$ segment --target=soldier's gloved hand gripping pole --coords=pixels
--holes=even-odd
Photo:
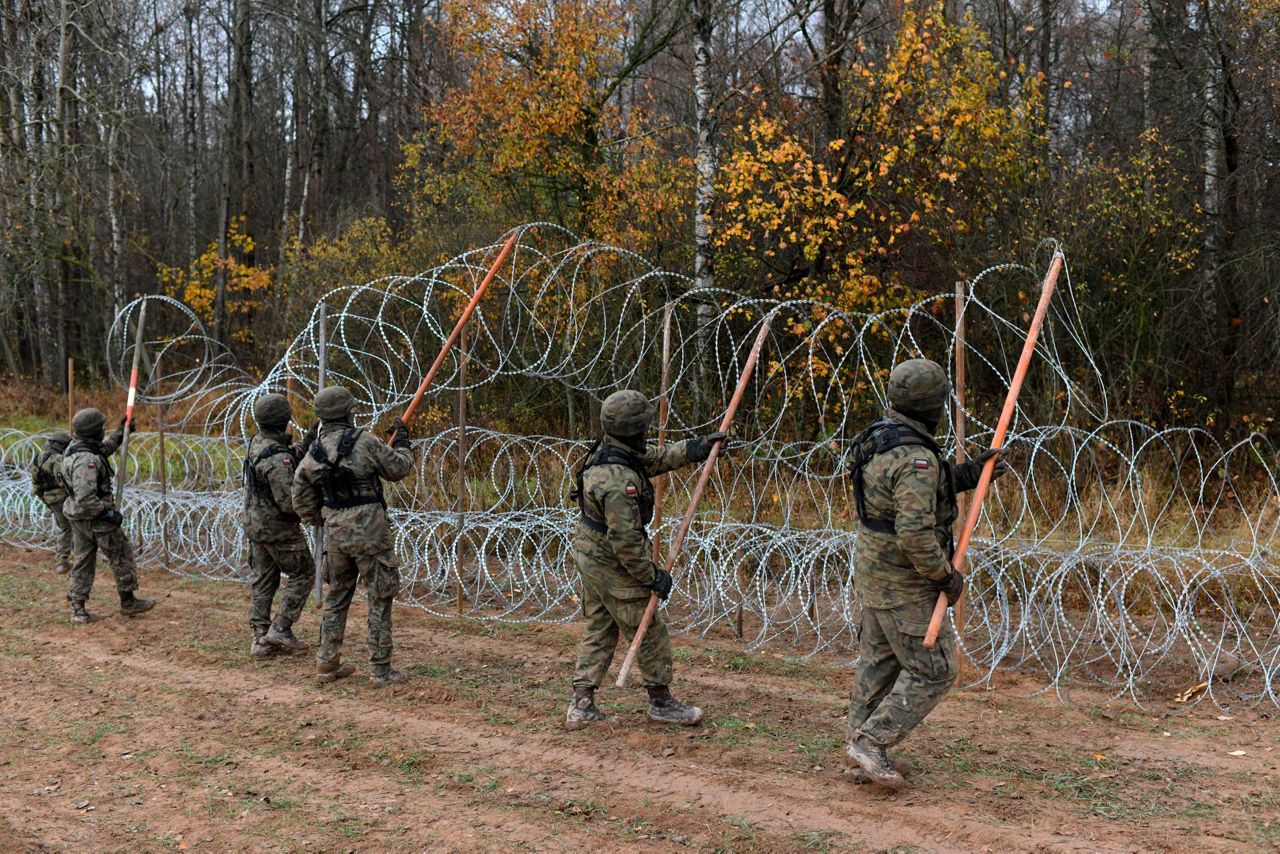
[[[518,230],[512,233],[460,316],[453,330],[442,346],[441,350],[421,382],[415,394],[398,423],[406,429],[427,390],[442,366],[449,352],[456,342],[497,273],[512,251],[520,234]],[[397,430],[393,429],[387,438],[387,443],[392,444],[397,434]]]
[[[1056,249],[1051,265],[1043,283],[1042,290],[997,426],[991,446],[995,450],[1002,448],[1015,411],[1016,403],[1033,355],[1063,262],[1063,256],[1060,249]],[[995,455],[986,461],[970,502],[966,520],[952,556],[952,566],[957,573],[962,571],[968,546],[982,509],[982,504],[988,491],[999,455]],[[934,648],[944,620],[949,603],[945,593],[940,593],[923,643],[926,648]]]
[[[671,544],[664,571],[670,573],[678,557],[703,493],[717,462],[723,442],[717,441],[712,446],[697,481],[687,508]],[[728,432],[759,358],[766,338],[769,332],[774,313],[770,312],[764,319],[757,337],[749,354],[730,402],[718,429],[722,433]],[[659,599],[656,592],[650,594],[647,606],[619,672],[616,687],[624,687],[628,675],[633,666],[639,649],[655,614]]]
[[[135,336],[135,342],[129,386],[128,390],[122,440],[120,448],[120,461],[117,477],[117,483],[115,499],[115,506],[117,513],[122,506],[128,459],[129,439],[132,431],[139,375],[139,368],[143,347],[145,318],[147,302],[143,300],[140,305]]]

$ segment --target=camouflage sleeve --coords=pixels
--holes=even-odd
[[[306,523],[312,525],[322,525],[321,506],[321,499],[316,486],[316,469],[303,462],[297,469],[293,477],[290,494],[293,511]]]
[[[687,441],[681,441],[648,446],[644,455],[645,471],[651,476],[659,475],[689,464]]]
[[[122,427],[117,427],[110,435],[105,438],[101,444],[101,451],[104,456],[110,456],[114,454],[123,442],[124,431]]]
[[[269,486],[274,502],[280,510],[286,513],[293,513],[292,491],[294,480],[295,467],[291,459],[282,454],[278,454],[263,464],[259,464],[258,474],[265,478]]]
[[[414,470],[414,458],[412,450],[407,448],[394,448],[377,439],[373,434],[367,433],[362,438],[362,443],[366,445],[372,457],[378,473],[385,480],[394,482],[404,478]]]
[[[948,577],[951,567],[947,556],[939,544],[936,532],[936,501],[939,472],[937,461],[932,456],[920,457],[908,454],[898,463],[894,475],[894,490],[895,524],[899,545],[919,574],[934,580],[942,580]]]
[[[31,494],[38,496],[41,494],[38,486],[41,467],[38,462],[30,468],[31,482]]]
[[[97,490],[98,478],[98,461],[89,454],[79,454],[76,463],[72,466],[70,474],[69,490],[74,498],[80,513],[87,517],[97,517],[110,508],[99,496]]]
[[[608,528],[608,539],[617,559],[625,571],[641,585],[651,584],[657,576],[650,552],[649,542],[644,532],[636,496],[627,494],[625,480],[614,486],[601,489],[600,496],[605,522]]]

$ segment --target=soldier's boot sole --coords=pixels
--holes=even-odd
[[[354,674],[356,669],[354,665],[350,664],[343,664],[331,671],[317,673],[315,679],[316,683],[321,685],[330,684],[344,678],[346,678]]]
[[[697,726],[704,717],[703,709],[695,706],[683,706],[679,709],[674,710],[664,709],[656,709],[651,705],[647,711],[647,718],[650,722],[663,724],[683,726]]]
[[[854,785],[874,784],[867,776],[860,765],[847,763],[844,773],[846,780]],[[891,760],[896,771],[905,778],[910,769],[910,761],[900,757],[893,757]]]
[[[135,598],[132,602],[127,605],[122,604],[120,607],[120,613],[125,616],[130,617],[136,617],[154,608],[156,604],[156,600]]]
[[[846,761],[859,768],[862,772],[866,781],[895,790],[901,789],[907,785],[905,778],[893,767],[887,767],[882,763],[877,751],[867,748],[856,742],[848,742],[845,746],[845,753]]]

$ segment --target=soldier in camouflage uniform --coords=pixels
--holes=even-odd
[[[652,592],[665,601],[674,585],[671,574],[655,566],[646,526],[652,519],[654,495],[651,477],[707,459],[714,443],[726,438],[719,432],[678,443],[647,445],[646,437],[656,410],[640,392],[626,390],[610,394],[601,407],[603,432],[578,474],[577,498],[581,512],[575,529],[574,558],[582,580],[581,596],[587,627],[580,648],[565,726],[572,731],[610,720],[594,704],[594,695],[609,669],[620,635],[630,641],[638,627]],[[679,702],[668,690],[673,675],[671,641],[664,620],[656,613],[637,654],[637,665],[649,696],[648,719],[659,722],[695,726],[702,718],[702,709]]]
[[[376,687],[404,681],[406,675],[390,666],[392,650],[391,609],[400,586],[399,561],[394,555],[390,524],[382,490],[382,480],[400,481],[413,470],[414,461],[407,427],[399,421],[391,432],[391,446],[352,424],[353,397],[345,387],[327,387],[315,397],[315,412],[321,423],[320,434],[297,467],[292,488],[293,509],[308,524],[325,526],[324,574],[327,585],[317,659],[317,681],[323,685],[351,675],[356,668],[340,659],[348,612],[359,578],[364,580],[368,604],[368,642],[372,672],[369,680]]]
[[[917,358],[897,365],[890,374],[888,393],[890,405],[884,416],[854,440],[851,471],[860,524],[855,557],[855,589],[862,603],[858,659],[855,665],[847,728],[846,758],[872,781],[895,789],[906,783],[886,751],[903,740],[940,701],[957,677],[956,642],[950,623],[945,623],[933,650],[922,644],[940,591],[954,604],[963,593],[964,578],[951,567],[953,524],[957,516],[957,493],[975,488],[984,464],[999,452],[988,450],[963,465],[945,461],[933,437],[951,391],[944,369],[932,361]],[[1008,471],[1002,460],[996,464],[996,477]]]
[[[48,508],[53,516],[58,533],[58,542],[56,554],[58,574],[66,574],[70,569],[70,557],[72,545],[72,530],[63,513],[62,507],[67,495],[61,476],[61,465],[64,451],[71,441],[71,435],[65,431],[57,431],[48,437],[45,450],[37,459],[31,469],[33,492]]]
[[[308,645],[294,636],[291,628],[302,612],[309,593],[315,564],[298,516],[293,509],[291,492],[297,463],[306,453],[315,437],[315,428],[299,443],[293,443],[287,429],[291,414],[289,401],[281,394],[266,394],[255,400],[253,412],[260,430],[250,440],[245,462],[245,523],[253,579],[249,621],[253,637],[249,654],[257,658],[305,649]],[[273,599],[280,586],[282,573],[288,578],[274,621],[271,614]]]
[[[134,617],[154,607],[155,600],[136,598],[135,593],[138,587],[133,548],[122,530],[123,516],[115,507],[112,492],[113,471],[110,459],[123,440],[123,422],[110,437],[104,439],[105,416],[97,409],[89,408],[78,411],[71,422],[75,440],[66,448],[61,467],[61,477],[68,494],[63,507],[64,515],[71,525],[73,537],[72,550],[73,557],[68,598],[71,605],[71,620],[75,623],[88,623],[91,618],[85,607],[95,578],[97,552],[101,549],[113,571],[120,600],[120,613]]]

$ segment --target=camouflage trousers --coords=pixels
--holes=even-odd
[[[399,564],[391,552],[374,556],[348,555],[329,543],[324,556],[324,581],[326,585],[317,661],[324,664],[339,657],[344,640],[348,612],[358,581],[362,578],[365,584],[368,606],[368,635],[369,661],[375,670],[389,666],[392,653],[392,603],[400,588]]]
[[[58,533],[56,550],[57,566],[61,568],[70,566],[73,543],[73,535],[71,525],[63,513],[60,505],[48,504],[47,506],[53,517]]]
[[[305,544],[266,544],[249,541],[250,567],[253,573],[252,592],[249,613],[249,624],[255,638],[266,634],[271,625],[273,600],[281,584],[282,574],[288,577],[276,616],[280,629],[291,628],[302,612],[312,586],[315,568],[311,553]]]
[[[629,643],[641,621],[651,592],[648,588],[637,585],[631,577],[616,569],[585,560],[579,554],[578,567],[582,584],[581,596],[586,626],[585,634],[579,646],[577,664],[572,685],[576,688],[598,688],[604,680],[613,658],[620,636]],[[646,633],[637,654],[636,664],[645,687],[667,686],[672,682],[673,660],[669,633],[659,610]]]
[[[950,624],[945,622],[934,649],[927,649],[923,643],[933,609],[933,601],[903,605],[889,610],[863,608],[859,631],[859,656],[855,664],[853,689],[850,694],[847,734],[850,740],[861,736],[884,749],[898,744],[938,705],[957,677],[956,641]]]
[[[100,549],[110,565],[115,577],[116,586],[119,593],[131,592],[138,589],[134,552],[131,544],[120,526],[98,521],[68,520],[72,533],[72,566],[70,573],[68,600],[74,602],[88,601],[95,578],[97,556]]]

